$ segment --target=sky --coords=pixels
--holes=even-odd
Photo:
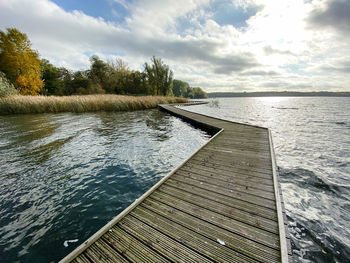
[[[14,27],[27,34],[34,48],[39,52],[41,57],[49,60],[52,64],[74,70],[88,69],[90,64],[89,58],[94,54],[107,62],[120,58],[127,63],[132,70],[143,70],[143,64],[153,56],[159,57],[174,71],[174,78],[189,82],[190,86],[199,86],[207,92],[295,91],[350,91],[350,0],[197,0],[27,0],[0,0],[0,30],[4,31],[10,27]]]

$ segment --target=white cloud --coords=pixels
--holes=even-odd
[[[130,3],[128,1],[122,0],[109,0],[116,3],[117,3],[122,6],[126,9],[129,9],[130,7]]]
[[[175,34],[176,24],[176,20],[179,18],[184,16],[190,12],[194,11],[204,5],[208,4],[209,0],[179,0],[175,1],[155,0],[141,0],[133,6],[132,14],[127,20],[128,27],[134,32],[141,35],[151,37],[155,37],[163,35],[167,36],[172,33]]]
[[[331,88],[348,89],[349,76],[347,60],[340,61],[333,58],[346,58],[350,48],[350,44],[339,39],[339,29],[321,30],[320,23],[331,23],[330,19],[326,20],[321,15],[325,13],[337,14],[337,10],[334,0],[325,2],[315,1],[307,3],[302,0],[291,1],[287,0],[276,1],[268,0],[232,1],[235,6],[246,10],[257,7],[257,12],[246,21],[247,27],[237,29],[232,25],[221,25],[215,21],[211,12],[213,1],[206,0],[190,1],[140,0],[136,1],[112,0],[127,8],[130,15],[124,19],[123,24],[118,24],[89,16],[79,11],[68,12],[48,0],[9,0],[0,2],[0,29],[3,30],[7,27],[15,27],[28,34],[34,48],[56,65],[76,69],[83,69],[89,67],[89,57],[93,54],[98,54],[104,59],[122,57],[133,68],[141,69],[142,64],[153,55],[159,56],[174,69],[175,77],[189,82],[194,86],[200,86],[209,91],[265,90],[270,89],[302,88],[306,90]],[[325,71],[332,74],[332,84],[324,75]],[[268,87],[267,83],[276,83]],[[345,25],[340,30],[347,30]]]

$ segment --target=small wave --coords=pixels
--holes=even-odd
[[[340,125],[346,125],[346,123],[344,122],[335,122],[335,124]]]
[[[308,188],[313,187],[320,190],[324,190],[334,192],[338,192],[342,186],[329,182],[319,177],[312,171],[305,169],[300,168],[292,169],[286,169],[281,168],[279,169],[280,173],[282,182],[283,181],[287,181],[287,182],[291,181],[295,183],[296,183],[303,188]]]
[[[300,108],[292,107],[271,107],[273,108],[281,110],[297,110]]]
[[[350,123],[344,122],[335,122],[335,124],[343,127],[348,128],[350,129]]]
[[[324,232],[325,227],[318,221],[304,221],[301,219],[293,218],[287,215],[288,225],[288,229],[291,236],[291,242],[293,253],[293,257],[296,262],[310,262],[307,260],[312,260],[312,262],[345,262],[344,259],[349,258],[350,252],[349,248],[340,240],[335,236],[333,236],[328,233]]]

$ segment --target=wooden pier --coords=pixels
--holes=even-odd
[[[287,231],[285,214],[270,132],[265,128],[230,122],[190,112],[171,105],[160,105],[160,108],[191,123],[195,126],[203,129],[214,135],[207,143],[110,222],[61,261],[79,263],[102,262],[268,262],[287,262],[291,254],[289,236]]]

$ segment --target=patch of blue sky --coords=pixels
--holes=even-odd
[[[183,37],[189,34],[190,35],[192,35],[194,30],[196,30],[199,24],[200,25],[204,25],[206,21],[206,18],[202,17],[196,17],[196,19],[192,20],[191,21],[192,14],[188,14],[188,15],[177,18],[176,23],[176,30],[179,35]]]
[[[96,55],[100,58],[104,60],[112,59],[113,57],[116,58],[122,58],[127,55],[126,54],[125,52],[96,52],[88,51],[83,53],[90,58],[95,55]]]
[[[106,0],[98,0],[100,1],[92,0],[50,0],[55,3],[66,11],[70,12],[74,10],[80,11],[89,16],[96,17],[94,18],[102,17],[106,21],[110,21],[118,24],[123,23],[125,19],[129,14],[129,10],[122,5],[116,1]]]
[[[245,8],[240,7],[233,4],[232,1],[224,0],[220,0],[222,1],[217,1],[213,2],[210,8],[210,11],[213,15],[212,19],[216,21],[219,25],[223,26],[228,25],[232,25],[236,28],[242,28],[247,26],[247,20],[251,17],[255,15],[261,8],[257,6],[253,6]]]
[[[89,57],[93,57],[91,56],[95,55],[95,52],[87,51],[85,52],[83,52],[83,54]]]
[[[310,66],[304,62],[300,62],[296,64],[292,64],[281,67],[283,68],[288,72],[297,74],[302,75],[307,75],[311,74],[307,71],[305,70]]]
[[[108,52],[107,55],[110,56],[116,57],[118,58],[122,58],[126,56],[128,54],[125,52],[120,51],[116,51],[114,52]]]

